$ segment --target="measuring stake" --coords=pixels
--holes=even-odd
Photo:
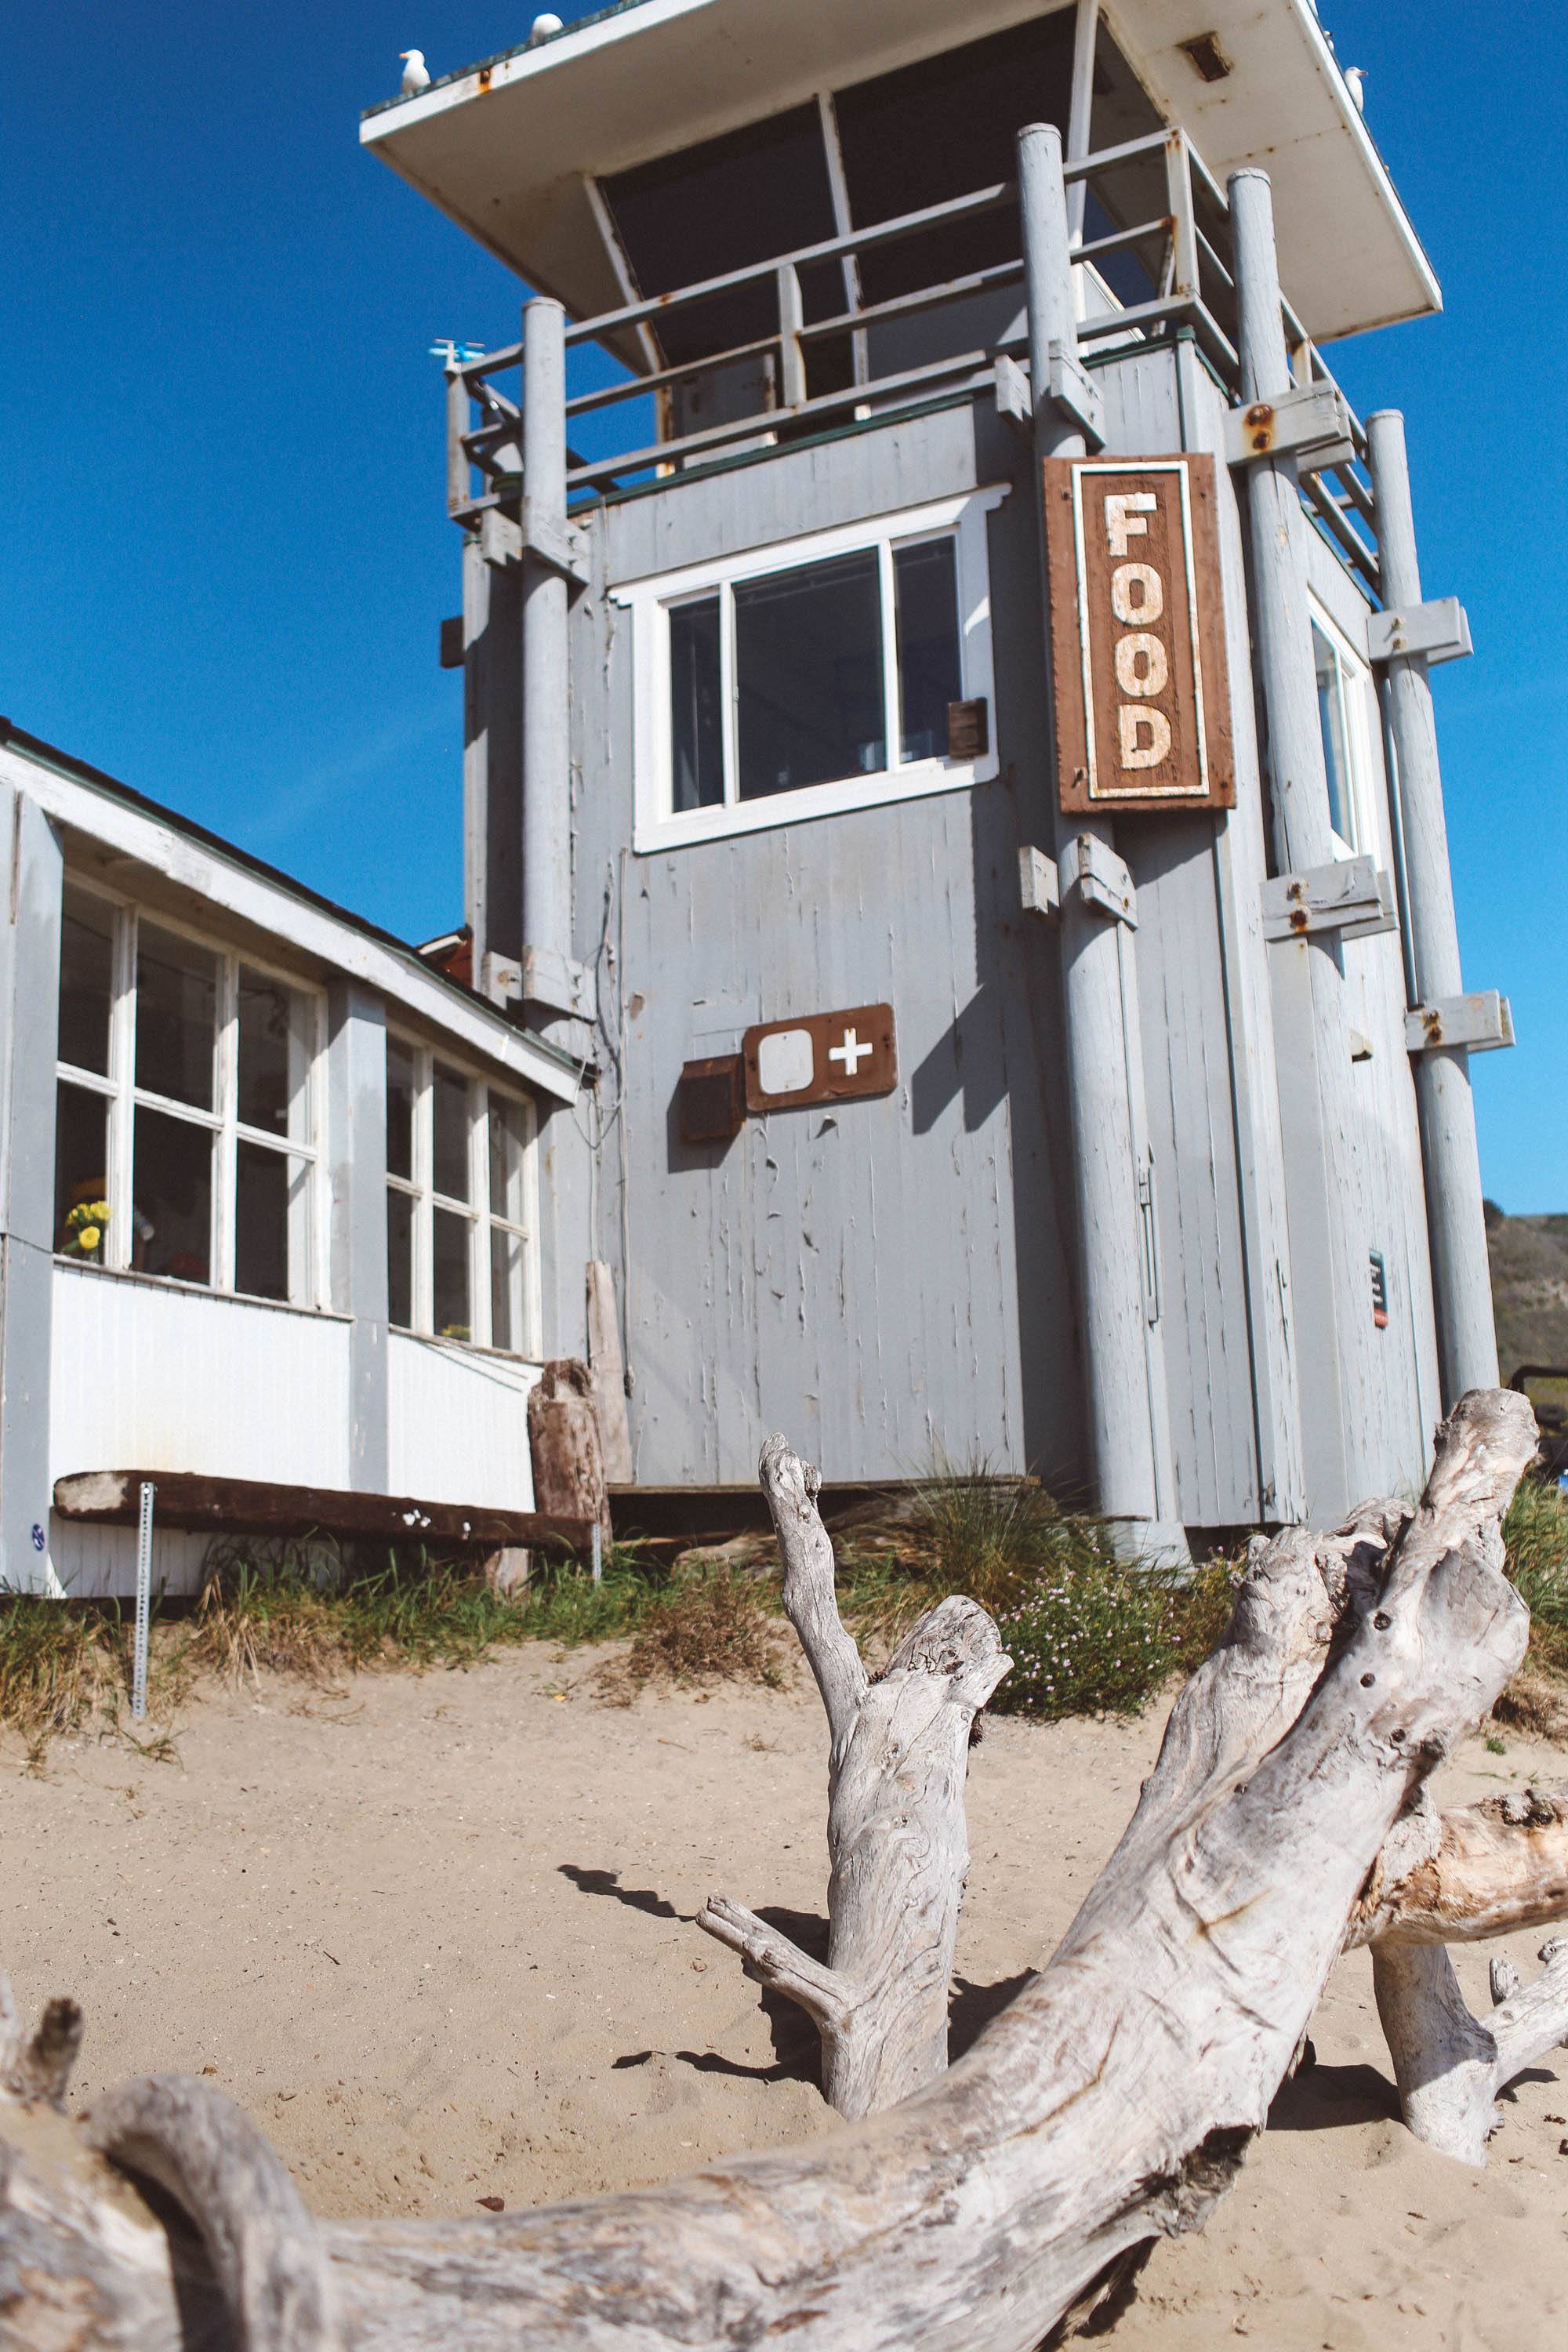
[[[141,1483],[137,1558],[136,1599],[132,1681],[131,1703],[132,1716],[139,1720],[145,1717],[148,1652],[154,1486],[150,1481]]]
[[[592,1580],[596,1585],[602,1581],[603,1565],[603,1538],[601,1524],[596,1518],[593,1524],[591,1544]]]

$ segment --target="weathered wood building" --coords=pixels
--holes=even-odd
[[[157,1582],[171,1591],[196,1590],[214,1531],[355,1530],[400,1539],[511,1538],[534,1503],[526,1400],[537,1379],[550,1264],[555,1117],[574,1118],[580,1074],[559,1052],[400,942],[110,778],[0,720],[0,866],[8,913],[0,945],[0,1590],[124,1594],[136,1581],[138,1473],[155,1486]]]
[[[1507,1004],[1461,991],[1427,667],[1469,647],[1459,607],[1422,597],[1399,416],[1354,417],[1321,353],[1332,339],[1438,309],[1436,283],[1310,0],[949,5],[947,0],[634,0],[367,113],[362,141],[532,287],[519,342],[447,362],[447,500],[462,533],[463,608],[443,647],[466,671],[467,915],[478,971],[590,1069],[592,1117],[557,1178],[581,1203],[583,1255],[612,1265],[624,1327],[634,1475],[644,1485],[747,1480],[763,1432],[784,1425],[832,1479],[899,1476],[946,1457],[1042,1471],[1142,1528],[1217,1528],[1332,1513],[1362,1492],[1418,1482],[1440,1404],[1496,1371],[1467,1051],[1508,1039]],[[574,1310],[544,1345],[585,1345]]]

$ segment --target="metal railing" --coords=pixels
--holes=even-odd
[[[569,391],[564,404],[569,444],[574,423],[654,399],[658,430],[650,440],[641,427],[609,453],[587,456],[567,447],[567,495],[609,490],[719,457],[743,445],[774,443],[856,416],[900,409],[991,381],[998,357],[1021,358],[1027,344],[1021,317],[1016,332],[915,365],[876,371],[868,362],[874,331],[1016,289],[1023,303],[1022,254],[926,287],[807,319],[803,277],[837,264],[847,292],[858,285],[861,261],[924,235],[1004,212],[1016,202],[1016,184],[1007,181],[566,325],[567,355],[637,348],[648,365],[621,380]],[[1079,351],[1089,358],[1187,331],[1233,397],[1239,389],[1227,198],[1182,130],[1157,131],[1065,164],[1065,181],[1094,193],[1105,218],[1136,216],[1074,247],[1084,298],[1104,300],[1078,323]],[[516,495],[521,467],[521,407],[493,380],[521,367],[521,342],[447,363],[448,510],[462,524]],[[1364,467],[1366,436],[1352,415],[1353,462],[1302,476],[1306,509],[1340,561],[1374,592],[1377,577],[1373,495]],[[773,322],[763,331],[686,360],[668,360],[659,330],[710,302],[740,297],[771,303]],[[764,380],[763,404],[711,424],[677,430],[679,391],[751,362]],[[1297,383],[1334,384],[1331,373],[1287,304],[1283,315]],[[837,340],[853,352],[853,382],[813,392],[811,355]],[[1135,258],[1152,291],[1142,299],[1118,302],[1100,270],[1121,255]]]

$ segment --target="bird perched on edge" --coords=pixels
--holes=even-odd
[[[430,86],[431,79],[423,52],[416,48],[400,54],[404,66],[401,85],[401,95],[410,96],[421,93]]]
[[[1345,69],[1344,79],[1352,101],[1359,111],[1364,112],[1365,107],[1364,87],[1365,70],[1357,67]]]

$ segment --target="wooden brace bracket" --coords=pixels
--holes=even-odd
[[[521,961],[521,994],[524,1003],[591,1023],[596,1020],[596,979],[593,970],[557,950],[524,946]]]
[[[1491,989],[1437,1000],[1407,1010],[1405,1016],[1405,1045],[1411,1055],[1457,1046],[1478,1052],[1512,1046],[1516,1042],[1510,1000]]]
[[[1317,472],[1351,463],[1355,455],[1348,406],[1336,387],[1323,383],[1296,388],[1273,403],[1261,402],[1228,413],[1226,419],[1226,459],[1232,467],[1284,455],[1293,455],[1302,471]]]
[[[486,509],[480,516],[480,549],[485,561],[500,569],[521,562],[525,552],[561,575],[579,593],[590,583],[583,533],[576,527],[537,515],[527,498],[523,499],[521,527],[493,508]]]
[[[1021,904],[1025,911],[1052,919],[1060,912],[1060,882],[1057,863],[1037,847],[1026,845],[1020,847],[1018,855]]]
[[[1262,898],[1265,938],[1275,941],[1336,929],[1344,938],[1371,936],[1397,929],[1390,880],[1369,856],[1361,856],[1266,881]]]
[[[1097,836],[1085,833],[1073,837],[1063,861],[1063,872],[1068,884],[1076,883],[1081,899],[1088,905],[1134,929],[1138,927],[1135,887],[1126,863]]]
[[[1064,342],[1053,340],[1049,347],[1048,394],[1062,415],[1081,430],[1091,451],[1099,451],[1104,447],[1103,404],[1098,385]],[[1006,354],[998,354],[994,363],[994,395],[998,412],[1024,434],[1032,433],[1034,417],[1029,374]]]
[[[1053,339],[1048,347],[1048,391],[1060,414],[1081,429],[1091,452],[1099,451],[1106,446],[1100,390],[1066,343]]]
[[[1429,665],[1469,656],[1473,649],[1468,615],[1456,597],[1426,601],[1401,610],[1372,613],[1368,617],[1368,655],[1375,664],[1400,656],[1424,655]]]

